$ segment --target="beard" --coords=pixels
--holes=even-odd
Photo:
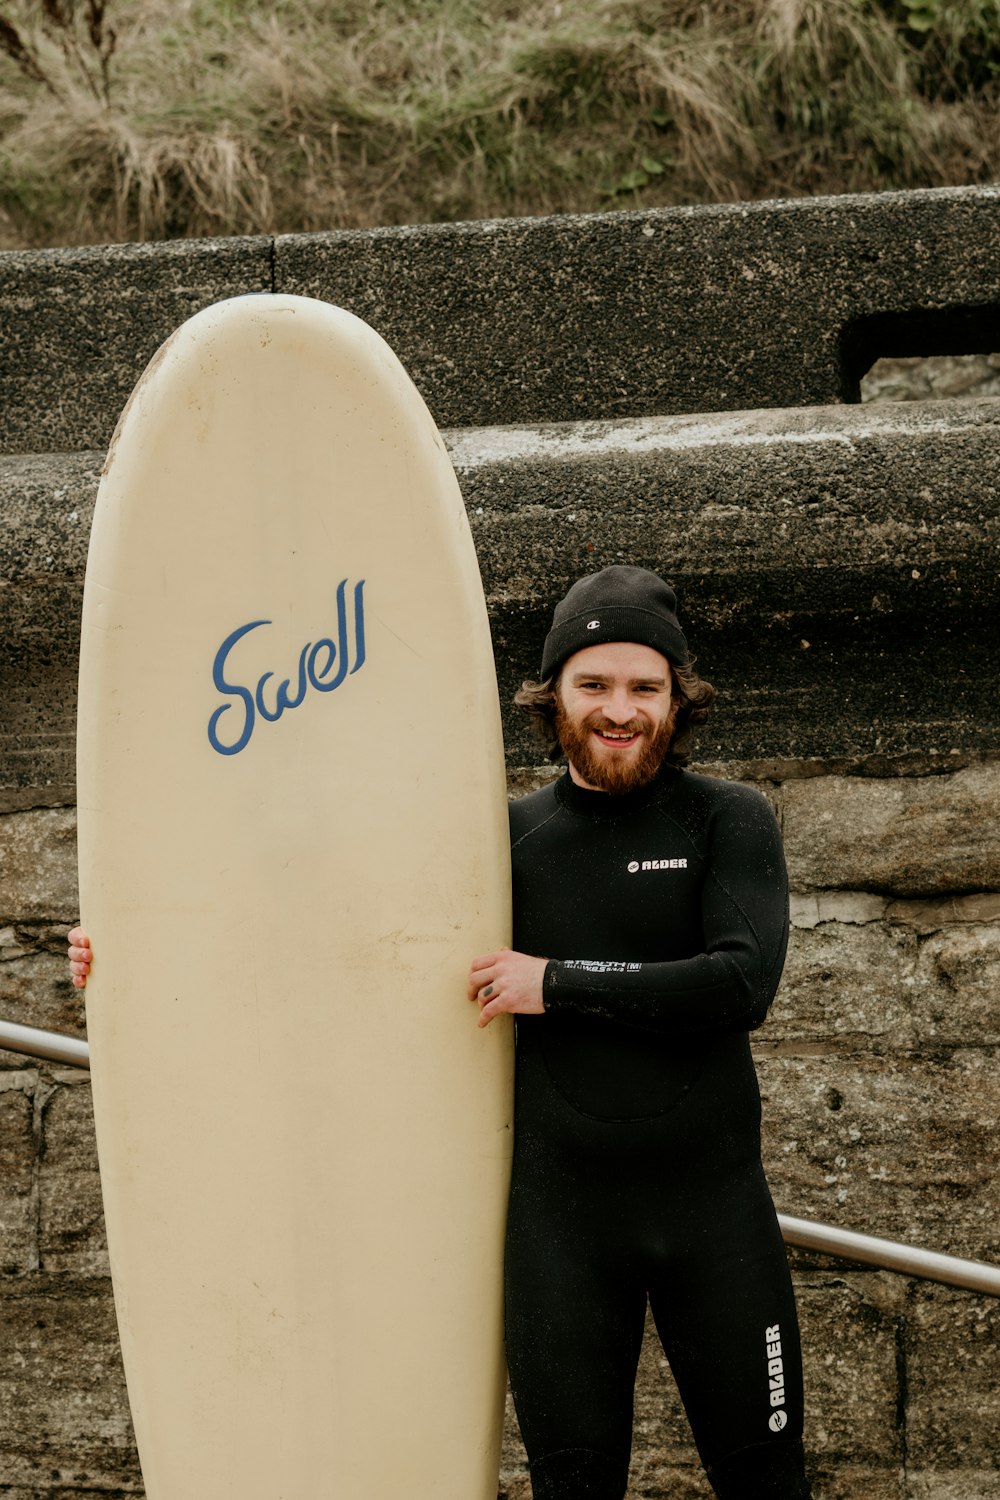
[[[653,731],[645,722],[636,720],[624,725],[611,724],[599,711],[591,714],[580,723],[571,719],[557,698],[555,725],[560,744],[569,762],[589,786],[610,794],[620,794],[637,790],[652,781],[658,772],[673,736],[675,717],[673,709],[659,727]],[[626,754],[611,750],[601,755],[590,738],[594,731],[638,733],[643,737],[637,753],[630,749]]]

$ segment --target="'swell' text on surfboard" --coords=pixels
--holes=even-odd
[[[338,688],[348,675],[356,673],[365,662],[364,578],[354,586],[354,662],[348,671],[349,647],[348,634],[347,579],[337,585],[337,643],[327,637],[305,644],[300,651],[296,684],[293,692],[291,678],[284,678],[273,692],[266,686],[275,673],[265,671],[252,689],[227,678],[228,659],[236,644],[248,634],[271,624],[271,620],[261,619],[241,625],[226,637],[215,655],[212,672],[214,684],[220,694],[237,701],[221,703],[213,712],[208,722],[208,738],[213,749],[222,755],[236,755],[248,745],[259,719],[274,723],[288,710],[301,705],[310,687],[321,693],[329,693]]]

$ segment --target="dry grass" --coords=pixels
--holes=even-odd
[[[473,0],[239,0],[104,0],[87,0],[0,0],[0,240],[8,246],[328,228],[986,181],[1000,175],[1000,0],[533,0],[478,4]]]

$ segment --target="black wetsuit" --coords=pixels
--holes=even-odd
[[[795,1308],[781,1235],[759,1159],[759,1094],[746,1033],[762,1023],[780,977],[787,939],[787,886],[778,829],[766,798],[748,787],[670,768],[639,792],[615,796],[580,789],[568,777],[511,805],[515,950],[547,957],[543,1016],[518,1018],[516,1134],[506,1259],[508,1360],[514,1399],[530,1463],[534,1500],[620,1500],[625,1493],[632,1431],[633,1391],[647,1298],[711,1481],[722,1500],[800,1500],[810,1494],[803,1472],[801,1362]]]

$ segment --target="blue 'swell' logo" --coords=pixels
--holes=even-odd
[[[267,670],[259,679],[254,690],[226,679],[228,655],[240,640],[251,632],[271,624],[270,620],[255,620],[237,628],[222,642],[215,656],[212,672],[214,684],[221,694],[238,701],[221,703],[212,714],[208,724],[208,737],[212,748],[222,755],[233,755],[243,750],[250,741],[258,718],[271,722],[278,720],[287,709],[298,708],[310,687],[321,693],[331,692],[341,685],[348,673],[347,579],[338,584],[336,595],[338,643],[329,638],[306,643],[300,652],[296,685],[292,693],[290,677],[282,680],[273,694],[264,695],[266,686],[275,673]],[[365,579],[354,586],[354,664],[349,668],[352,676],[365,662],[365,642],[363,590]],[[219,728],[230,731],[226,740],[220,737]]]

